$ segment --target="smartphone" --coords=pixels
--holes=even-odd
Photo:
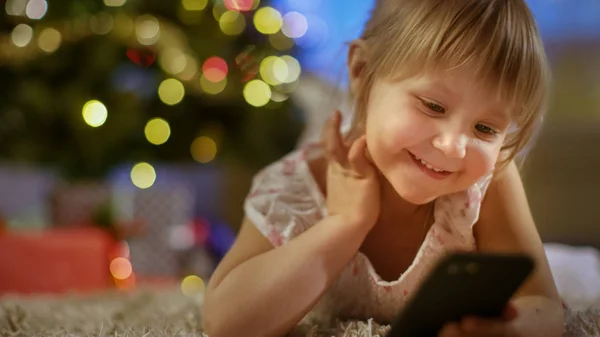
[[[512,296],[529,276],[535,267],[533,259],[525,255],[512,255],[481,253],[455,253],[442,258],[434,268],[392,324],[387,337],[435,337],[446,323],[459,321],[466,316],[474,316],[491,318],[502,316],[503,312]]]

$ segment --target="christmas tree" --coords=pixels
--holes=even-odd
[[[253,169],[261,167],[293,148],[303,125],[302,113],[296,109],[289,98],[298,82],[301,67],[293,57],[295,36],[302,33],[302,18],[287,18],[262,0],[183,0],[171,1],[149,0],[6,0],[4,4],[5,15],[0,24],[0,157],[4,160],[32,163],[56,168],[69,179],[100,179],[114,166],[123,162],[147,162],[160,161],[204,163],[233,160]]]

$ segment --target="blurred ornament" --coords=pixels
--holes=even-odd
[[[228,10],[243,11],[249,11],[253,9],[255,5],[255,1],[253,0],[224,0],[224,4],[225,6]]]
[[[149,48],[141,49],[137,49],[129,48],[126,53],[127,57],[136,64],[143,67],[147,67],[151,66],[154,62],[156,58],[156,54],[153,50]]]

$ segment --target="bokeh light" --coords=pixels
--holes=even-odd
[[[287,83],[291,83],[296,82],[299,78],[301,74],[301,66],[298,60],[293,57],[288,55],[285,55],[280,57],[287,65],[287,78],[282,82]]]
[[[288,78],[288,67],[286,61],[276,56],[268,56],[262,60],[260,64],[259,71],[263,80],[267,83],[273,86],[278,85],[285,82]]]
[[[126,2],[126,0],[104,0],[104,4],[109,7],[119,7],[123,6]]]
[[[7,0],[5,6],[5,10],[8,15],[15,16],[20,16],[24,14],[27,3],[27,0]]]
[[[156,173],[154,168],[148,163],[143,162],[137,164],[132,168],[130,176],[133,184],[137,187],[141,189],[146,189],[152,186],[156,179]]]
[[[31,41],[33,36],[33,28],[23,23],[16,25],[11,34],[11,40],[14,45],[20,47],[24,47],[28,45]]]
[[[48,8],[48,3],[44,0],[29,0],[29,1],[26,6],[26,14],[29,19],[38,20],[44,17],[47,12]]]
[[[237,11],[232,11],[230,10],[221,15],[219,21],[219,25],[222,32],[227,35],[233,36],[241,34],[244,30],[246,26],[246,22],[244,16]]]
[[[287,36],[282,32],[281,31],[277,33],[269,35],[268,38],[269,42],[274,49],[281,51],[285,51],[290,49],[295,45],[295,41]]]
[[[213,16],[216,21],[220,21],[221,16],[229,10],[224,6],[222,2],[218,2],[214,4],[212,11]]]
[[[279,92],[273,90],[271,100],[274,102],[280,103],[286,101],[289,97],[289,96]]]
[[[274,34],[280,31],[282,23],[282,17],[279,11],[271,7],[262,7],[255,12],[254,19],[254,24],[256,28],[260,33],[267,34]]]
[[[161,118],[154,118],[149,121],[146,125],[144,130],[146,138],[151,144],[157,145],[161,145],[168,141],[171,134],[171,130],[168,122]]]
[[[200,79],[200,85],[203,91],[209,94],[214,95],[221,93],[226,87],[227,85],[227,77],[222,80],[218,82],[213,82],[209,80],[203,75],[202,75]]]
[[[162,69],[167,73],[175,75],[181,73],[186,67],[188,59],[187,55],[183,53],[180,49],[176,48],[168,48],[159,54],[159,63]]]
[[[299,38],[305,35],[308,28],[308,23],[306,18],[303,14],[296,12],[289,12],[283,16],[282,21],[282,26],[281,30],[287,37],[294,38]]]
[[[243,11],[249,11],[255,8],[258,4],[259,0],[224,0],[224,4],[225,6],[228,10]]]
[[[216,157],[217,151],[217,145],[215,141],[211,138],[207,136],[201,136],[196,139],[193,142],[190,149],[192,157],[198,162],[203,163],[208,163],[212,161]]]
[[[126,279],[131,276],[132,272],[132,266],[129,260],[123,257],[119,257],[112,260],[109,267],[111,274],[115,279],[122,280]]]
[[[181,0],[181,4],[184,9],[188,11],[200,11],[204,10],[207,6],[208,4],[208,0]]]
[[[160,25],[158,20],[154,16],[146,14],[141,16],[136,19],[135,24],[135,30],[137,39],[140,44],[145,45],[152,45],[157,42],[160,36]]]
[[[184,278],[181,284],[181,290],[184,295],[190,297],[196,297],[203,294],[205,290],[205,285],[203,281],[199,276],[191,275]]]
[[[158,90],[158,94],[160,99],[164,104],[171,105],[175,105],[181,102],[185,95],[185,89],[183,85],[179,80],[170,78],[163,81],[159,86]]]
[[[256,107],[260,107],[266,105],[270,101],[271,97],[271,89],[269,85],[263,81],[259,80],[253,80],[248,82],[245,86],[243,91],[243,95],[248,104]]]
[[[178,77],[183,80],[186,81],[192,80],[196,75],[198,71],[198,63],[196,59],[190,55],[186,53],[186,60],[184,69],[179,73],[178,72]]]
[[[46,28],[39,34],[38,39],[38,45],[41,50],[47,53],[52,53],[57,50],[60,46],[62,41],[62,37],[59,31],[53,28]]]
[[[223,80],[227,76],[228,72],[228,67],[226,61],[219,57],[214,56],[208,59],[204,62],[202,70],[205,77],[210,81],[215,82],[219,82]]]
[[[103,103],[97,100],[91,100],[84,104],[82,111],[82,115],[84,120],[89,126],[94,127],[98,127],[102,125],[106,122],[108,113],[107,109]]]
[[[103,35],[109,33],[112,29],[114,25],[114,20],[112,16],[108,13],[104,12],[101,12],[91,17],[90,22],[90,28],[92,32],[99,35]]]

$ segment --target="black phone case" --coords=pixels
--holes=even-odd
[[[473,253],[456,253],[448,256],[440,261],[432,271],[393,323],[387,337],[435,337],[444,324],[451,321],[458,321],[465,316],[494,317],[501,316],[508,302],[534,268],[534,263],[532,259],[523,255],[508,255]]]

